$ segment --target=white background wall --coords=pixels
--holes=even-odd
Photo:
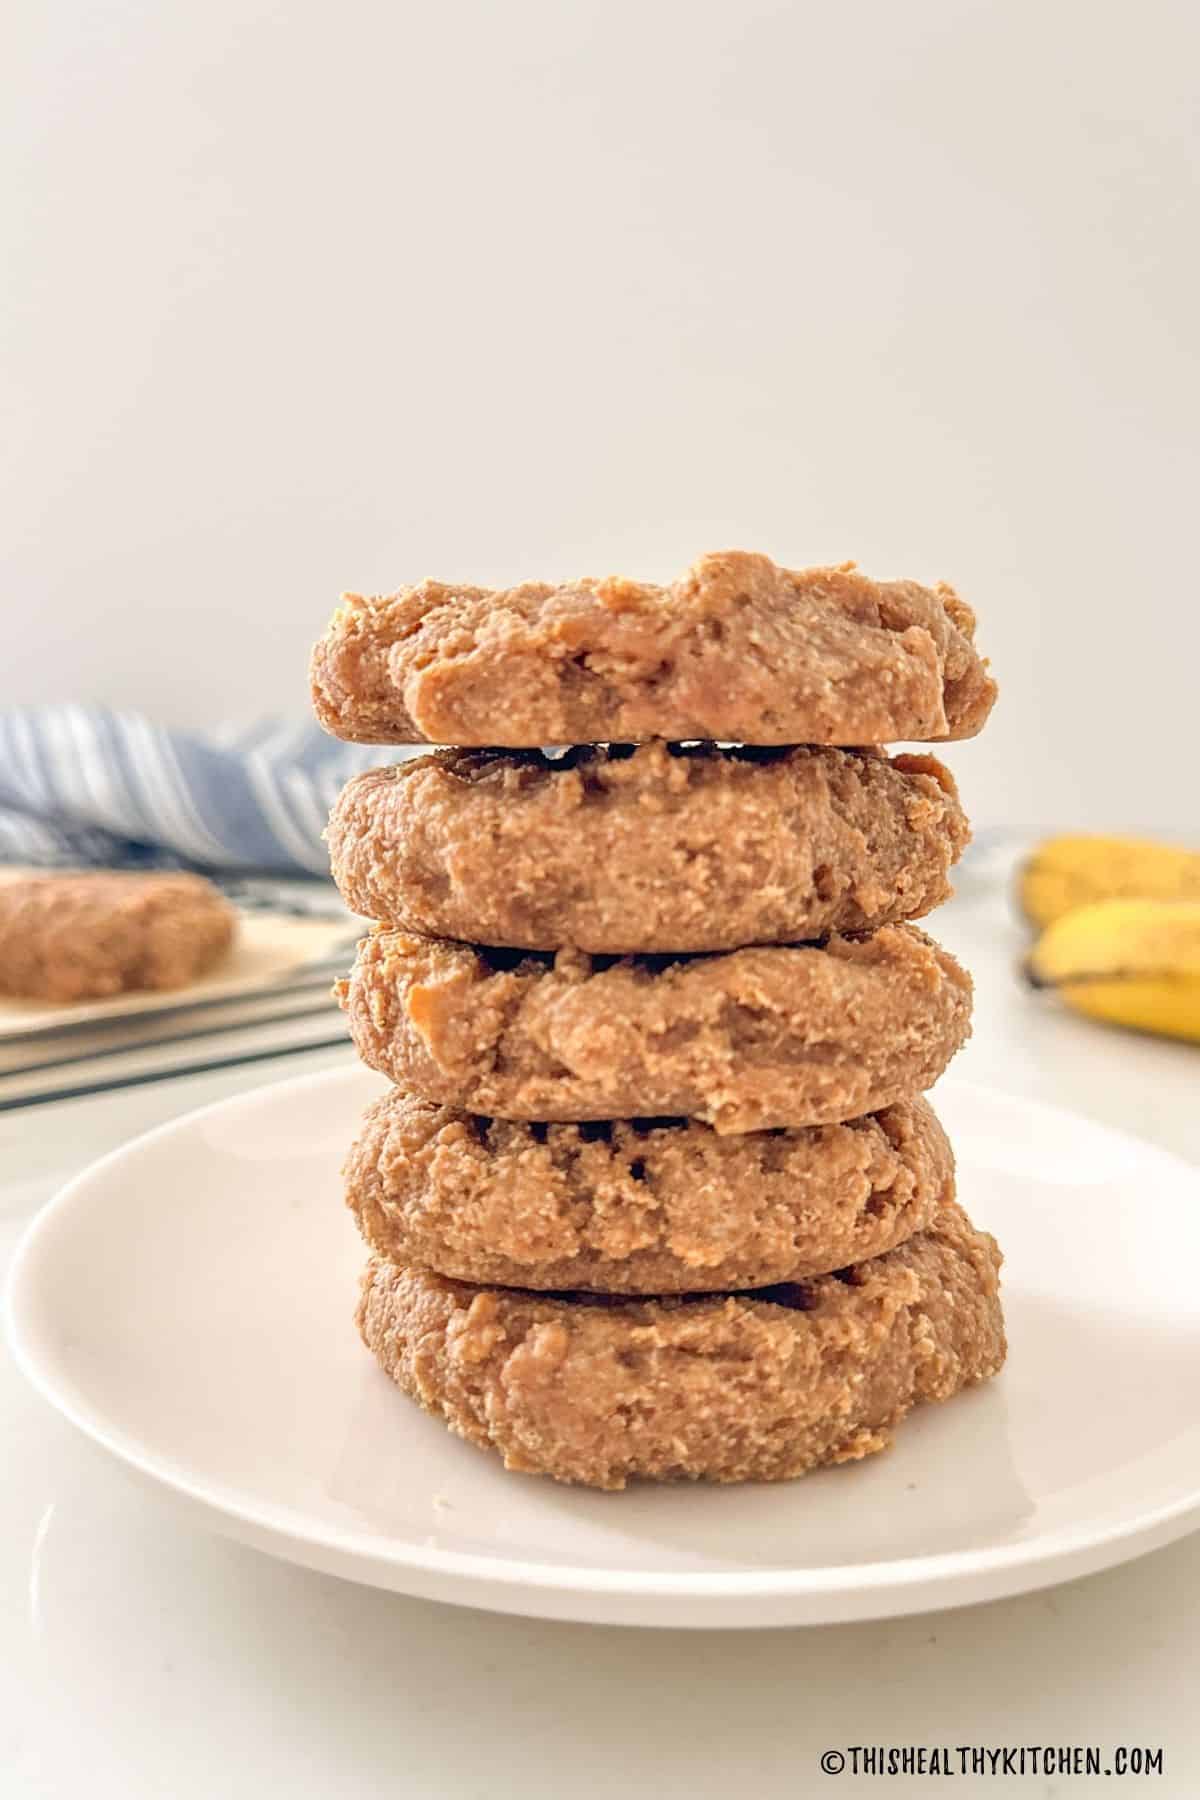
[[[870,573],[951,578],[976,605],[1004,692],[986,737],[953,753],[977,822],[1130,823],[1193,829],[1199,625],[1195,578],[1198,275],[1196,82],[1200,13],[1186,0],[877,0],[844,5],[727,0],[46,0],[7,11],[2,61],[3,605],[0,703],[72,694],[188,721],[305,706],[304,653],[342,587],[385,588],[428,574],[485,581],[617,570],[668,578],[703,548],[745,544],[797,564],[855,556]]]

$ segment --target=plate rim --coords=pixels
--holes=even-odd
[[[701,1571],[622,1570],[532,1562],[524,1558],[364,1537],[360,1531],[332,1524],[314,1528],[312,1516],[285,1505],[263,1505],[243,1490],[189,1475],[184,1466],[145,1447],[144,1442],[108,1422],[95,1408],[79,1402],[28,1340],[22,1294],[44,1243],[83,1192],[131,1156],[195,1126],[210,1116],[252,1111],[275,1097],[362,1080],[370,1073],[354,1065],[309,1072],[192,1108],[114,1147],[71,1177],[29,1220],[12,1255],[2,1295],[5,1340],[16,1365],[37,1393],[88,1440],[172,1498],[216,1514],[230,1536],[245,1528],[277,1544],[318,1552],[364,1568],[375,1566],[477,1585],[498,1584],[537,1592],[636,1600],[792,1600],[873,1596],[878,1602],[916,1587],[982,1587],[1007,1573],[1044,1571],[1045,1564],[1094,1555],[1093,1571],[1111,1565],[1103,1553],[1142,1539],[1146,1550],[1164,1545],[1194,1529],[1190,1516],[1200,1511],[1200,1469],[1192,1490],[1150,1509],[1119,1517],[1100,1530],[1064,1525],[1035,1540],[826,1567]],[[1074,1110],[974,1081],[949,1078],[943,1087],[1075,1124],[1134,1150],[1200,1189],[1200,1170],[1170,1149]],[[1019,1588],[988,1589],[990,1598]]]

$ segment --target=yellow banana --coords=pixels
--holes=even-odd
[[[1017,875],[1017,897],[1024,914],[1038,927],[1047,927],[1068,911],[1098,901],[1117,898],[1200,901],[1200,853],[1146,840],[1096,835],[1062,835],[1040,844]]]
[[[1178,901],[1110,899],[1077,908],[1057,919],[1040,937],[1024,966],[1027,977],[1034,987],[1054,989],[1069,1006],[1092,1017],[1125,1027],[1200,1042],[1200,901]]]

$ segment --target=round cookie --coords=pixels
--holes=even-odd
[[[701,957],[605,959],[565,950],[552,958],[378,930],[360,942],[352,975],[336,985],[361,1057],[400,1086],[426,1099],[492,1116],[547,1121],[683,1116],[705,1119],[720,1133],[837,1122],[873,1112],[932,1085],[970,1032],[971,979],[952,957],[912,925],[894,925],[860,938],[833,937],[823,946],[760,947]]]
[[[468,1285],[373,1258],[366,1271],[357,1318],[363,1339],[393,1382],[470,1443],[499,1450],[507,1468],[617,1490],[632,1478],[734,1481],[791,1479],[819,1465],[858,1459],[888,1446],[894,1426],[920,1401],[940,1401],[998,1372],[1005,1355],[997,1244],[950,1204],[930,1227],[886,1255],[807,1283],[736,1296],[638,1300],[542,1295]]]
[[[428,581],[385,597],[347,595],[311,658],[313,703],[323,727],[341,738],[370,743],[413,742],[512,747],[663,739],[849,745],[971,737],[982,728],[995,698],[995,685],[974,646],[975,615],[949,586],[928,589],[908,581],[873,582],[851,565],[790,572],[760,554],[729,550],[704,556],[668,588],[614,577],[493,590]]]
[[[554,761],[541,753],[452,750],[359,775],[349,782],[333,808],[328,833],[333,876],[352,911],[423,933],[502,946],[555,950],[568,944],[595,953],[712,951],[864,930],[925,914],[949,895],[948,871],[970,837],[953,779],[935,758],[803,747],[763,750],[656,743],[577,749]]]
[[[106,998],[132,990],[169,990],[185,985],[209,969],[233,943],[236,912],[209,881],[193,874],[95,871],[26,875],[0,882],[0,995],[63,1003]]]
[[[696,1121],[618,1121],[611,1124],[534,1124],[488,1119],[431,1104],[396,1090],[371,1106],[344,1170],[347,1201],[371,1250],[393,1263],[421,1266],[461,1281],[508,1287],[654,1295],[753,1288],[810,1278],[885,1253],[924,1227],[954,1194],[953,1153],[929,1104],[919,1097],[845,1124],[721,1136]]]

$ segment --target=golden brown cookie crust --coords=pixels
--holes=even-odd
[[[967,738],[982,729],[995,697],[995,686],[974,646],[975,615],[950,587],[872,581],[851,565],[790,571],[755,553],[731,551],[703,555],[681,579],[666,587],[613,578],[492,590],[427,581],[384,597],[347,595],[312,656],[310,673],[317,718],[334,735],[357,742],[524,746],[702,738],[765,745],[802,743],[844,745]]]
[[[352,975],[337,986],[359,1053],[367,1063],[421,1098],[491,1116],[547,1121],[682,1116],[704,1119],[722,1133],[837,1122],[881,1109],[931,1086],[970,1031],[971,982],[954,959],[914,926],[897,924],[862,938],[833,938],[821,946],[760,947],[704,957],[603,959],[563,950],[553,960],[381,930],[361,941]]]
[[[344,1169],[346,1198],[369,1247],[387,1260],[480,1285],[654,1295],[746,1289],[806,1279],[885,1253],[923,1228],[954,1195],[953,1154],[930,1105],[919,1097],[846,1124],[721,1136],[694,1120],[545,1125],[489,1119],[424,1102],[395,1089],[371,1107]]]
[[[552,950],[571,945],[596,953],[711,951],[860,931],[922,915],[949,897],[949,870],[970,838],[953,779],[935,758],[811,748],[725,750],[656,742],[634,747],[580,748],[555,761],[538,752],[447,751],[363,774],[348,782],[333,810],[328,833],[333,875],[349,907],[362,915],[427,934],[502,946]]]
[[[0,995],[64,1003],[100,999],[135,990],[169,990],[186,985],[213,966],[233,942],[236,912],[209,881],[193,874],[89,871],[30,875],[0,882]]]
[[[1000,1254],[991,1236],[974,1230],[958,1206],[946,1206],[932,1226],[886,1255],[804,1284],[753,1295],[641,1300],[542,1295],[472,1286],[372,1259],[365,1274],[357,1321],[364,1340],[393,1382],[467,1441],[499,1451],[507,1468],[606,1489],[621,1489],[629,1479],[786,1480],[818,1466],[858,1459],[888,1446],[896,1424],[918,1403],[944,1399],[997,1373],[1005,1357],[1005,1336],[998,1294]]]

